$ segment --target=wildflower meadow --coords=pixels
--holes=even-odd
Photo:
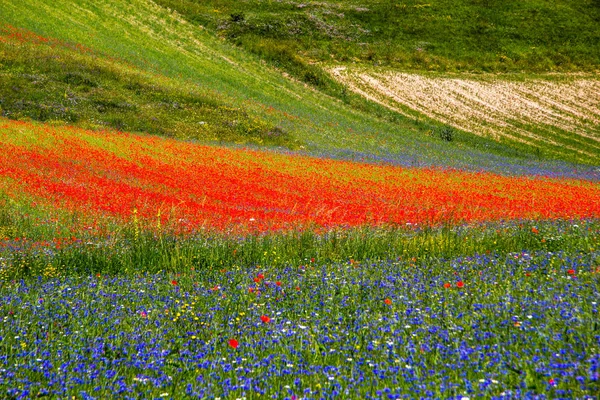
[[[519,398],[531,396],[593,398],[599,387],[598,309],[600,268],[599,235],[600,191],[596,183],[569,179],[512,177],[483,173],[381,166],[188,144],[168,139],[3,121],[1,176],[4,189],[0,257],[2,327],[0,388],[8,397],[145,398]]]
[[[519,2],[246,1],[214,0],[0,0],[0,399],[446,399],[598,399],[600,390],[600,207],[598,55],[600,7],[587,0],[526,0]]]

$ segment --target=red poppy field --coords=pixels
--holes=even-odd
[[[480,222],[519,219],[553,219],[594,218],[600,216],[600,187],[597,183],[574,180],[503,176],[490,173],[478,173],[436,169],[413,169],[338,161],[244,149],[221,148],[182,142],[162,138],[113,132],[97,132],[69,127],[54,127],[25,122],[3,120],[0,124],[0,180],[3,191],[13,198],[27,197],[59,209],[79,212],[92,217],[113,217],[126,223],[135,212],[139,218],[173,225],[186,232],[202,229],[221,231],[269,231],[311,227],[319,228],[417,224],[438,225],[442,223]]]

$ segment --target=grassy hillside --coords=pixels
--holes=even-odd
[[[293,139],[279,128],[262,119],[254,118],[241,108],[233,105],[213,90],[200,88],[162,75],[145,71],[119,59],[108,57],[89,48],[37,35],[32,32],[6,26],[0,28],[0,110],[3,116],[13,119],[31,119],[56,125],[67,123],[95,129],[110,128],[126,131],[137,131],[184,139],[212,140],[286,146],[292,148],[299,147]]]
[[[381,65],[404,69],[446,71],[596,71],[600,63],[600,5],[594,0],[446,0],[427,2],[419,0],[393,1],[271,1],[247,0],[242,2],[229,0],[157,0],[159,4],[169,7],[187,16],[190,21],[206,26],[245,48],[292,70],[312,61],[342,63],[355,62]],[[303,71],[308,82],[315,79],[309,67]]]
[[[115,1],[24,1],[0,4],[2,22],[40,35],[49,40],[36,44],[3,42],[0,63],[2,114],[12,118],[30,118],[65,123],[75,123],[85,127],[104,126],[206,140],[276,145],[324,156],[390,162],[413,166],[436,165],[473,169],[485,169],[509,173],[526,173],[573,174],[574,168],[562,163],[540,164],[533,147],[512,147],[456,130],[451,142],[429,132],[443,131],[443,125],[431,120],[415,120],[366,101],[335,83],[337,99],[278,73],[258,58],[219,39],[196,23],[189,23],[179,15],[146,0],[129,2]],[[583,167],[584,175],[594,173],[591,168]],[[91,52],[80,52],[81,46]],[[578,167],[574,175],[582,174]]]
[[[159,0],[158,3],[176,10],[193,23],[202,24],[233,43],[255,54],[299,79],[343,100],[350,90],[365,93],[346,80],[334,81],[326,71],[332,66],[356,64],[369,75],[369,68],[381,66],[388,70],[447,73],[452,72],[520,73],[526,80],[534,74],[553,72],[595,72],[600,67],[600,5],[590,0],[569,1],[530,0],[526,1],[438,1],[434,2],[410,1],[346,1],[300,2],[229,1]],[[569,130],[549,124],[524,120],[519,115],[505,122],[504,144],[530,153],[597,165],[600,160],[597,148],[597,117],[590,118],[591,128]],[[418,113],[477,135],[500,140],[497,132],[489,133],[485,119],[475,117],[473,123],[480,127],[476,130],[465,128],[465,124],[453,123],[445,116],[437,118],[430,108]],[[426,97],[433,98],[445,94],[427,91]],[[535,141],[523,138],[523,131],[536,137]],[[485,115],[490,111],[477,109],[470,113]],[[543,80],[555,80],[556,76],[543,75]],[[494,75],[494,79],[506,80],[507,76]],[[590,104],[574,104],[586,108]],[[511,110],[499,110],[509,115]],[[592,112],[599,115],[595,107]],[[588,93],[581,95],[590,98]]]

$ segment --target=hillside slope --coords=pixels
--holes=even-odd
[[[360,94],[407,116],[419,117],[425,116],[463,130],[509,144],[514,147],[535,149],[537,154],[545,153],[557,158],[567,158],[593,165],[600,165],[600,82],[594,75],[555,75],[538,78],[516,79],[510,76],[491,76],[455,75],[445,76],[410,74],[389,70],[339,67],[332,69],[332,74],[352,90]]]
[[[597,71],[600,64],[600,4],[593,0],[440,0],[432,2],[417,0],[392,1],[358,0],[294,1],[228,0],[157,0],[157,3],[178,11],[194,23],[203,25],[247,49],[299,73],[309,81],[315,81],[314,70],[307,66],[311,61],[339,64],[348,62],[384,66],[405,70],[502,72]]]
[[[161,7],[148,0],[125,2],[114,0],[92,1],[24,1],[0,4],[2,22],[76,47],[81,45],[94,50],[84,63],[90,63],[90,70],[80,71],[76,80],[86,76],[107,58],[115,59],[118,65],[98,86],[116,94],[107,104],[115,109],[112,114],[126,115],[125,120],[116,121],[117,128],[163,133],[177,137],[177,125],[181,123],[181,131],[188,131],[183,137],[196,137],[204,141],[213,139],[245,143],[262,143],[300,149],[315,155],[390,162],[414,166],[436,165],[470,169],[485,169],[508,173],[534,173],[583,176],[592,176],[597,172],[587,167],[574,167],[563,163],[539,163],[523,152],[457,130],[452,143],[423,133],[441,127],[430,122],[416,121],[381,107],[370,106],[372,113],[358,110],[279,73],[245,51],[232,47],[198,25],[190,23],[176,13]],[[31,88],[31,75],[44,74],[43,67],[26,58],[18,62],[10,61],[11,53],[7,50],[1,54],[0,78],[24,82],[25,91]],[[61,84],[48,91],[50,98],[61,107],[73,109],[73,97],[83,96],[78,84],[63,78]],[[141,76],[142,87],[155,79],[163,87],[161,96],[148,95],[144,89],[137,94],[136,84],[122,84],[132,76]],[[211,123],[231,126],[222,136],[197,134],[204,129],[199,123],[207,121]],[[161,124],[136,122],[135,113],[128,114],[126,103],[146,112],[146,120],[166,118],[168,123]],[[82,111],[85,121],[79,121],[80,126],[93,127],[98,107],[94,110]],[[194,116],[199,102],[207,105],[205,115]],[[6,109],[8,95],[3,95],[3,114],[10,117],[12,111]],[[54,117],[56,123],[73,122],[62,116]],[[184,102],[163,99],[184,96]],[[173,108],[174,103],[183,104],[182,109]],[[41,45],[54,49],[52,42]],[[88,103],[98,104],[91,95]],[[60,99],[55,98],[67,84]],[[268,136],[276,136],[281,139],[271,140]],[[154,110],[162,110],[154,116]]]

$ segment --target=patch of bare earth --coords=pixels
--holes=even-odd
[[[354,70],[342,67],[330,70],[334,77],[355,92],[408,116],[416,116],[415,112],[471,133],[496,139],[504,138],[542,148],[554,153],[575,155],[579,159],[591,161],[600,159],[600,80],[582,76],[571,76],[567,79],[533,79],[518,81],[487,77],[474,79],[449,77],[433,77],[399,72]]]

